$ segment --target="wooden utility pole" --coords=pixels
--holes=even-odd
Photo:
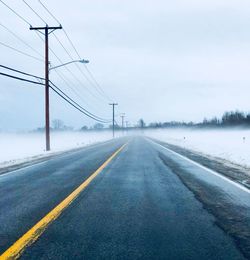
[[[43,31],[45,32],[41,34],[44,34],[45,38],[45,123],[46,143],[46,151],[49,151],[50,149],[50,131],[49,104],[49,38],[49,34],[58,29],[62,29],[62,27],[61,25],[57,27],[50,27],[47,25],[44,27],[30,27],[30,30],[34,30]]]
[[[122,131],[124,128],[124,123],[125,113],[123,113],[120,115],[122,119]]]
[[[119,104],[117,103],[111,103],[108,105],[112,105],[113,109],[113,121],[112,119],[113,125],[112,124],[113,133],[113,139],[115,136],[115,124],[114,126],[115,120],[115,106]]]

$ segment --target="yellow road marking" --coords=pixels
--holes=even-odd
[[[16,259],[20,257],[25,248],[29,246],[37,240],[42,234],[48,226],[51,223],[57,218],[58,218],[63,211],[75,200],[78,196],[92,181],[117,155],[127,144],[125,144],[121,147],[107,160],[87,179],[76,189],[50,212],[36,224],[21,237],[10,247],[0,256],[0,260],[11,259]]]

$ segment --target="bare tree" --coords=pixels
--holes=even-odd
[[[64,127],[64,122],[62,120],[58,119],[54,119],[52,122],[52,125],[55,130],[62,130]]]
[[[140,119],[138,122],[140,128],[144,128],[146,125],[143,119]]]

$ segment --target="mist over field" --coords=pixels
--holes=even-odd
[[[203,154],[221,158],[246,167],[250,167],[250,129],[234,128],[236,129],[207,129],[187,128],[184,127],[180,128],[150,129],[140,129],[120,130],[116,131],[116,137],[128,137],[139,136],[153,138],[171,144],[192,150]],[[3,152],[0,155],[0,164],[6,165],[28,160],[37,157],[78,148],[105,141],[112,140],[112,131],[108,129],[100,131],[73,131],[51,132],[51,152],[45,152],[45,137],[44,133],[21,132],[17,133],[0,133],[0,145]]]
[[[239,164],[250,167],[250,129],[240,129],[242,128],[234,129],[201,129],[179,128],[169,129],[149,130],[145,132],[145,135],[165,142],[186,148],[191,149],[204,154],[210,155],[224,159]]]
[[[1,150],[5,152],[0,152],[0,166],[2,162],[2,164],[6,165],[28,160],[35,156],[35,157],[53,153],[82,147],[97,143],[106,141],[111,139],[112,135],[111,131],[107,131],[97,132],[93,131],[89,132],[68,131],[64,132],[51,132],[51,151],[46,153],[45,148],[45,133],[8,133],[0,132],[0,142]]]

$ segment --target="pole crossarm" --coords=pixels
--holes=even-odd
[[[47,29],[50,30],[54,30],[52,32],[55,30],[59,29],[63,29],[62,28],[61,24],[60,26],[53,27],[46,25],[48,26],[42,27],[36,27],[30,26],[30,30],[43,30]]]

